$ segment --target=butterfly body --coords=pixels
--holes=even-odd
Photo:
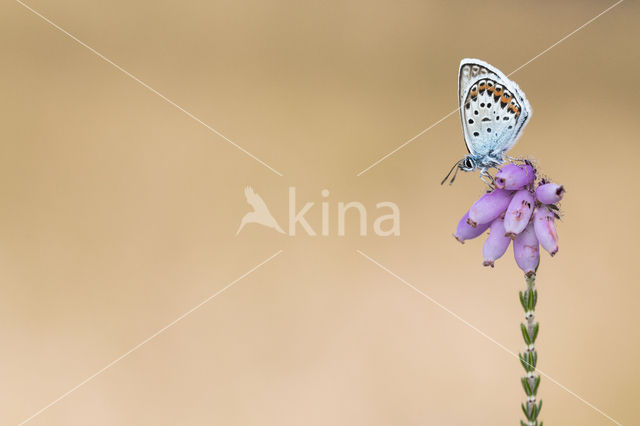
[[[458,76],[458,93],[460,114],[464,140],[470,154],[455,164],[462,171],[480,170],[485,176],[489,168],[497,167],[504,163],[506,153],[516,142],[531,117],[531,108],[524,93],[515,82],[508,79],[500,70],[481,60],[465,58],[461,61]]]

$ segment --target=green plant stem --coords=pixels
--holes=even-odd
[[[542,405],[542,401],[537,402],[537,393],[540,382],[540,377],[536,372],[537,356],[537,352],[535,348],[535,343],[539,330],[539,325],[535,320],[535,308],[537,301],[537,291],[535,288],[535,274],[525,275],[527,288],[524,292],[520,291],[520,301],[525,313],[525,323],[521,323],[521,327],[522,335],[526,345],[525,351],[519,355],[521,363],[527,373],[521,380],[522,385],[527,397],[526,402],[520,405],[527,421],[521,421],[521,426],[543,426],[543,422],[538,422],[538,418]]]

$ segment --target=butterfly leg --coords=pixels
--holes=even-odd
[[[493,190],[495,186],[495,182],[493,176],[488,172],[486,168],[482,168],[484,169],[481,169],[480,174],[481,180],[489,186],[490,190]]]
[[[519,162],[517,163],[522,163],[527,164],[528,162],[528,160],[524,158],[518,158],[507,156],[505,154],[504,158],[509,161],[514,163]]]

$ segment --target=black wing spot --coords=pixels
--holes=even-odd
[[[491,108],[492,103],[491,105],[491,103],[487,103],[487,108]]]
[[[484,108],[485,107],[485,103],[481,103],[480,106],[480,107]]]
[[[496,95],[492,98],[494,98],[494,102],[495,102],[497,103],[500,98],[500,96],[498,95]]]
[[[473,135],[477,137],[478,135],[479,137],[479,133],[478,132],[474,132]]]
[[[511,125],[507,127],[509,128],[507,129],[511,129],[514,127]]]
[[[491,131],[491,128],[487,128],[487,132],[490,133],[491,133],[492,129]]]
[[[474,120],[473,119],[469,119],[468,122],[469,124],[473,124],[474,122]]]
[[[484,117],[482,120],[482,122],[486,122],[491,121],[491,119],[487,117]]]
[[[470,102],[467,102],[465,105],[465,107],[467,110],[470,109]]]
[[[502,119],[505,121],[508,121],[509,119],[510,118],[506,116]]]
[[[474,115],[478,115],[480,113],[476,110],[474,110]]]
[[[508,104],[504,102],[503,102],[500,102],[500,105],[503,110],[506,106]]]

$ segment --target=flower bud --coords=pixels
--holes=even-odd
[[[530,276],[534,274],[538,266],[540,257],[539,254],[539,245],[534,228],[533,223],[529,223],[525,229],[519,234],[517,236],[514,241],[514,255],[517,265],[524,271],[526,276]]]
[[[553,256],[558,252],[558,236],[555,227],[555,216],[546,206],[539,206],[534,213],[534,228],[536,236],[539,241],[541,246]]]
[[[516,190],[521,189],[534,182],[535,176],[535,171],[532,166],[526,164],[521,166],[509,163],[502,167],[495,176],[495,184],[497,188],[509,190]]]
[[[489,224],[483,224],[473,227],[466,221],[468,221],[469,213],[467,212],[461,219],[459,222],[454,236],[460,243],[464,243],[464,241],[475,238],[484,233],[489,226]]]
[[[534,199],[533,194],[528,190],[524,189],[515,193],[506,211],[504,222],[505,233],[507,237],[513,239],[525,229],[532,215],[534,206]]]
[[[544,204],[554,204],[560,201],[563,197],[565,191],[564,186],[553,183],[549,183],[538,186],[536,190],[536,199]]]
[[[500,189],[494,189],[492,192],[486,193],[478,200],[474,203],[469,211],[468,224],[474,227],[478,226],[480,224],[489,224],[504,212],[508,206],[513,192]]]
[[[494,262],[504,255],[511,241],[511,239],[505,236],[504,219],[500,216],[491,223],[489,236],[485,242],[483,248],[484,266],[489,266],[494,267]]]

